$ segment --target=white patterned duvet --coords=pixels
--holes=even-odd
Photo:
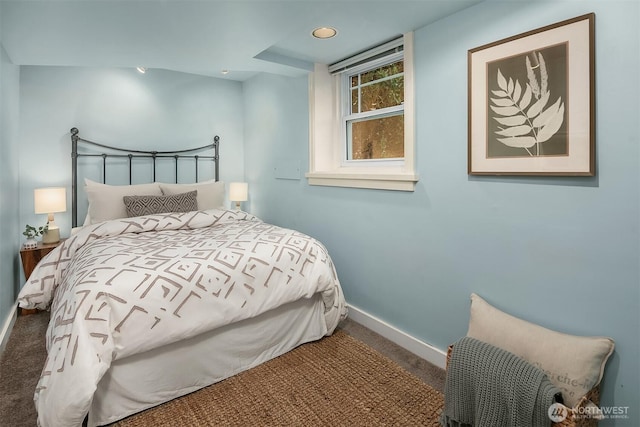
[[[255,217],[240,211],[212,210],[146,216],[109,221],[85,227],[65,241],[41,261],[21,291],[18,300],[22,308],[51,309],[51,319],[47,334],[48,357],[34,396],[40,426],[80,426],[88,412],[98,383],[115,361],[188,339],[224,326],[250,319],[286,304],[320,295],[324,305],[326,329],[330,334],[346,314],[346,306],[334,266],[324,246],[316,240],[299,232],[264,223]]]

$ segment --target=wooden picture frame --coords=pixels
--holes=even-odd
[[[468,50],[468,174],[473,175],[528,175],[595,176],[595,125],[594,38],[595,14],[590,13]]]

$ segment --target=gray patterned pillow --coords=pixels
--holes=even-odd
[[[152,195],[128,196],[123,196],[123,200],[125,205],[128,217],[133,217],[172,212],[188,212],[198,210],[197,199],[197,190],[173,195],[156,196]]]

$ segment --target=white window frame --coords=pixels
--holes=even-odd
[[[346,161],[346,128],[342,116],[344,105],[342,79],[341,75],[330,74],[327,64],[315,64],[314,70],[309,79],[309,110],[310,115],[309,138],[310,157],[309,170],[306,176],[310,185],[318,185],[408,191],[414,191],[418,178],[415,172],[415,120],[413,54],[413,33],[407,33],[402,38],[404,61],[404,159],[389,159]]]

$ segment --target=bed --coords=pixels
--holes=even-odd
[[[48,356],[34,396],[40,426],[105,425],[222,380],[285,353],[299,345],[331,334],[348,312],[332,260],[322,243],[297,231],[271,225],[244,211],[224,209],[220,192],[225,187],[218,179],[218,137],[212,145],[176,152],[125,150],[79,138],[79,130],[72,128],[72,223],[78,225],[78,159],[96,157],[102,164],[103,182],[84,180],[88,206],[83,225],[42,260],[27,281],[18,298],[19,306],[52,311],[46,338]],[[190,183],[179,183],[179,163],[198,164],[204,160],[215,166],[214,179],[199,181],[198,170]],[[110,157],[129,169],[128,185],[105,184]],[[156,171],[159,158],[174,162],[174,183],[156,183]],[[134,184],[136,163],[149,160],[152,164],[150,183]],[[105,152],[96,153],[78,148],[82,143]],[[203,150],[214,150],[211,155],[198,154]]]

